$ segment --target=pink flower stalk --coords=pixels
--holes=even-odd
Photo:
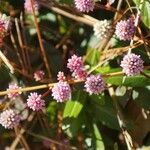
[[[52,95],[54,99],[58,102],[63,102],[69,100],[71,96],[71,90],[70,85],[66,82],[58,81],[60,82],[56,83],[52,89]]]
[[[11,83],[10,85],[9,83],[9,86],[7,90],[7,91],[12,90],[18,90],[22,88],[20,87],[15,83]],[[8,93],[8,98],[9,98],[13,100],[22,93],[20,92],[16,91],[18,92],[14,92]]]
[[[32,9],[31,0],[25,0],[24,7],[27,13],[31,14],[32,13]],[[37,0],[33,0],[33,6],[35,11],[38,11],[39,7],[39,2],[38,4]]]
[[[94,0],[74,0],[76,8],[80,11],[83,12],[87,12],[88,14],[89,11],[93,11],[94,10],[94,6],[95,4]]]
[[[44,79],[44,75],[45,75],[44,71],[40,70],[39,70],[34,73],[34,77],[35,81],[39,81]]]
[[[59,71],[57,76],[57,80],[60,81],[65,81],[66,79],[65,74],[64,76],[64,72]]]
[[[12,109],[8,109],[4,111],[0,114],[0,123],[3,127],[7,129],[11,129],[17,126],[19,123],[21,119],[20,115],[19,114],[15,112],[16,111]]]
[[[137,55],[133,53],[125,55],[122,61],[121,60],[121,65],[119,65],[123,68],[123,72],[128,76],[133,76],[137,74],[138,74],[143,71],[144,67],[143,65],[144,61],[140,58],[140,55]]]
[[[131,17],[127,20],[121,20],[121,21],[117,23],[116,28],[116,29],[115,33],[120,40],[125,40],[123,41],[130,40],[131,40],[134,34],[135,28],[134,23],[134,19],[135,18]]]
[[[91,76],[87,77],[85,84],[86,91],[91,95],[93,94],[97,94],[97,95],[104,91],[105,89],[105,84],[101,76],[99,75],[89,75]]]
[[[82,58],[75,55],[74,55],[69,59],[68,60],[67,67],[69,68],[72,73],[73,76],[77,79],[85,79],[87,75],[87,73],[84,66]]]
[[[34,111],[37,111],[42,110],[42,109],[45,105],[45,101],[40,97],[43,95],[39,95],[35,92],[31,93],[30,94],[28,97],[27,102],[27,106]]]

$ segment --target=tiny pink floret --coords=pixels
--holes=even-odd
[[[85,87],[87,92],[91,95],[93,94],[97,94],[97,95],[103,92],[104,91],[106,86],[101,76],[99,75],[91,75],[88,77],[87,78],[85,82],[85,86],[83,87]]]
[[[18,113],[17,114],[15,110],[11,109],[8,109],[4,111],[0,114],[0,123],[4,128],[8,129],[12,129],[18,125],[21,119],[20,115]]]
[[[121,60],[121,65],[119,65],[123,68],[123,72],[128,76],[133,76],[137,74],[138,74],[143,71],[144,67],[143,65],[144,61],[141,59],[140,55],[137,55],[133,53],[125,55],[122,61]]]
[[[75,4],[76,7],[79,11],[88,13],[89,11],[93,11],[94,10],[94,6],[95,4],[94,0],[74,0]]]
[[[20,87],[15,83],[11,83],[13,84],[9,84],[9,86],[7,90],[7,91],[12,90],[18,90],[22,88]],[[13,92],[6,94],[9,96],[7,97],[13,100],[22,93],[20,92]]]
[[[54,99],[58,102],[63,102],[69,100],[71,97],[71,90],[70,85],[66,82],[58,81],[60,82],[56,83],[52,89],[52,95]]]
[[[40,97],[43,95],[39,95],[35,92],[31,93],[30,94],[28,97],[27,102],[27,106],[34,111],[38,111],[42,110],[42,109],[45,105],[45,100],[44,100]]]

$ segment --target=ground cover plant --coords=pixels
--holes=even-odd
[[[150,31],[150,0],[16,0],[1,0],[0,3],[0,149],[19,150],[19,149],[32,150],[40,150],[44,149],[57,150],[80,150],[84,149],[91,150],[150,150]]]

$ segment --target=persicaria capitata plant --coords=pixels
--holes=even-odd
[[[99,0],[25,0],[21,1],[1,0],[0,5],[0,107],[0,149],[11,149],[9,150],[23,149],[27,150],[34,149],[39,150],[43,149],[58,150],[117,150],[140,150],[149,149],[150,141],[149,129],[150,107],[150,36],[149,32],[150,26],[150,17],[149,13],[150,2],[141,0],[122,1],[120,0],[107,0],[103,1]]]

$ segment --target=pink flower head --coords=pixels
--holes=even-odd
[[[123,72],[128,76],[133,76],[137,74],[138,74],[143,71],[144,68],[143,63],[144,63],[142,59],[141,60],[140,55],[137,55],[133,53],[125,55],[122,61],[121,60],[121,65],[119,65],[123,68]]]
[[[71,72],[77,71],[82,68],[83,68],[84,64],[83,66],[83,62],[82,58],[75,55],[74,55],[69,59],[68,60],[67,67],[69,68]]]
[[[83,12],[87,12],[88,14],[89,11],[93,11],[95,3],[94,0],[74,0],[76,8],[80,11]]]
[[[58,81],[60,82],[56,83],[52,89],[52,95],[54,99],[58,102],[63,102],[70,99],[71,95],[71,89],[68,83],[66,82]]]
[[[89,75],[91,76],[87,77],[85,84],[86,91],[91,95],[94,94],[99,94],[105,90],[105,84],[101,76],[99,75]]]
[[[32,9],[31,0],[25,0],[24,7],[27,13],[31,14],[32,13]],[[39,7],[39,2],[38,4],[37,0],[33,0],[33,6],[35,11],[38,11]]]
[[[59,71],[57,76],[57,80],[60,81],[65,81],[66,79],[65,74],[64,76],[64,72]]]
[[[45,101],[40,97],[43,95],[39,95],[35,92],[31,93],[30,94],[28,97],[27,102],[27,106],[34,111],[38,111],[42,109],[45,105]]]
[[[84,66],[82,58],[75,55],[74,55],[69,59],[68,60],[67,67],[69,68],[72,73],[73,76],[77,79],[85,79],[87,77],[87,73]]]
[[[34,73],[34,77],[35,81],[39,81],[43,79],[45,74],[42,70],[39,70]]]
[[[15,83],[13,83],[8,85],[10,86],[8,87],[7,91],[12,90],[18,90],[22,88],[20,87]],[[13,100],[22,93],[20,92],[16,91],[18,92],[14,92],[8,93],[8,98],[13,99]]]
[[[73,72],[73,76],[77,79],[82,79],[80,80],[84,79],[83,80],[87,77],[87,71],[81,68],[82,69],[76,70],[78,71]]]
[[[121,20],[121,21],[117,23],[116,28],[116,29],[115,33],[120,40],[125,40],[123,41],[130,40],[131,40],[134,34],[135,28],[134,23],[134,19],[135,18],[131,17],[127,20]]]
[[[17,126],[19,123],[21,119],[20,115],[19,114],[15,112],[16,111],[12,109],[8,109],[4,111],[0,114],[0,123],[3,127],[7,129],[11,129]]]

